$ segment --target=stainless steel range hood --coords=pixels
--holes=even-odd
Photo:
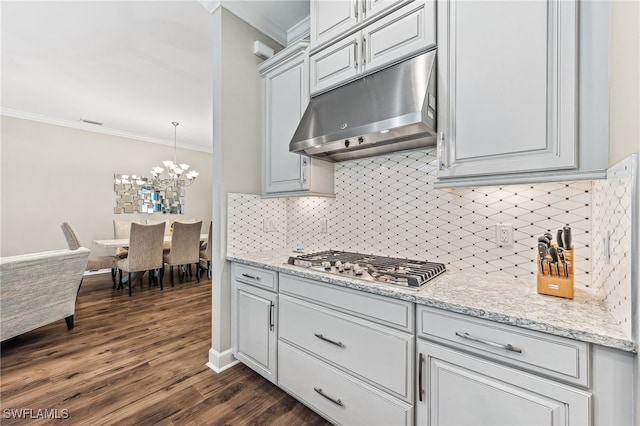
[[[436,50],[420,55],[325,93],[311,99],[289,146],[290,151],[333,162],[369,157],[386,153],[434,145],[436,141],[436,93],[435,66]]]

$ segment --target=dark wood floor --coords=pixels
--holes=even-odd
[[[164,290],[147,287],[146,278],[142,288],[134,287],[131,299],[125,290],[113,290],[109,274],[86,276],[77,301],[74,331],[67,331],[64,319],[2,343],[0,378],[0,421],[1,425],[49,423],[41,420],[18,420],[11,418],[8,410],[31,409],[30,417],[44,416],[43,410],[67,418],[53,423],[81,425],[130,425],[134,424],[185,425],[270,425],[326,424],[323,419],[269,382],[243,365],[238,365],[218,375],[205,366],[211,341],[211,282],[207,280],[176,282],[174,289],[167,285]]]

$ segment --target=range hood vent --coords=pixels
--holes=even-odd
[[[392,152],[435,145],[436,141],[436,90],[435,69],[436,49],[420,55],[312,98],[296,130],[289,147],[289,151],[333,162],[337,162],[379,155]]]

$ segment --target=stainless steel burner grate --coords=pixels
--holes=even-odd
[[[288,263],[294,265],[321,270],[329,273],[382,282],[403,285],[410,287],[419,287],[446,271],[444,264],[416,260],[370,255],[330,250],[321,252],[289,257]]]

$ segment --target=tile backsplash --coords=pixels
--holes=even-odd
[[[593,251],[599,255],[594,256],[593,267],[593,288],[603,298],[605,306],[617,321],[628,336],[632,336],[632,320],[630,315],[633,295],[632,282],[632,259],[634,255],[631,250],[633,226],[639,226],[632,221],[638,221],[637,214],[633,214],[633,206],[637,204],[638,190],[636,186],[637,178],[637,155],[628,158],[610,168],[607,172],[607,180],[594,181],[593,202]]]
[[[445,262],[449,270],[463,270],[520,277],[535,278],[537,237],[549,230],[555,237],[556,230],[568,224],[572,227],[576,252],[576,286],[591,286],[591,182],[552,183],[444,190],[433,187],[436,176],[436,150],[420,150],[347,162],[337,163],[335,169],[336,199],[294,198],[287,200],[287,246],[313,250],[330,247],[336,249]],[[514,246],[496,247],[495,228],[496,223],[510,223],[514,229]],[[318,233],[318,223],[326,217],[329,231],[324,234]]]
[[[331,248],[444,262],[449,270],[463,270],[535,279],[537,237],[547,231],[555,235],[556,230],[568,224],[573,230],[575,253],[576,286],[587,288],[591,286],[591,247],[592,185],[591,181],[455,189],[449,190],[435,189],[433,185],[436,178],[436,150],[428,149],[339,163],[335,165],[336,199],[310,197],[263,199],[255,195],[229,194],[229,225],[228,250],[235,253],[266,249],[281,242],[281,247],[301,247],[308,251]],[[514,229],[514,245],[507,247],[497,247],[495,243],[495,227],[496,223],[511,223]],[[264,233],[262,229],[262,215],[281,219],[285,232]],[[258,236],[266,238],[266,242],[252,242],[248,240]],[[323,232],[323,219],[327,224],[327,232]],[[240,214],[246,208],[247,215]]]

